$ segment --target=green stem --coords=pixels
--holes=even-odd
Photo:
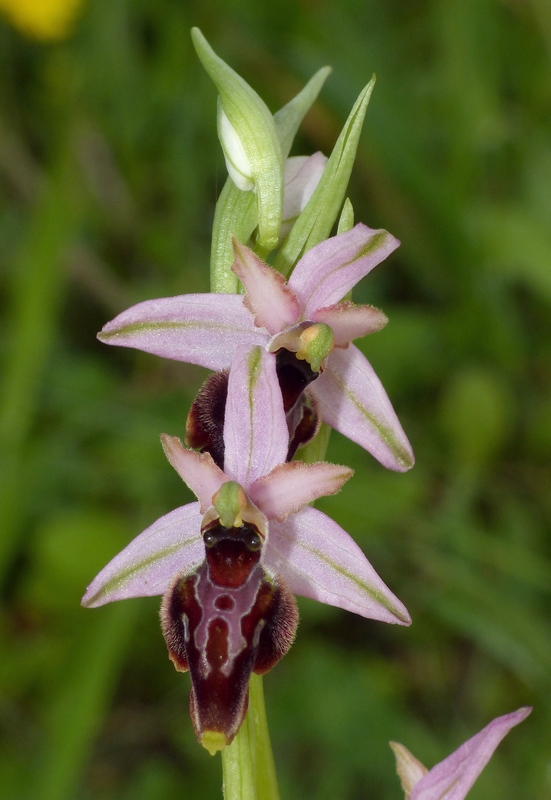
[[[223,783],[224,800],[280,800],[265,708],[262,677],[253,673],[250,680],[249,691],[249,707],[245,720],[231,745],[222,751]]]
[[[331,429],[326,423],[322,423],[318,432],[312,441],[302,447],[299,451],[298,458],[305,463],[313,463],[321,461],[325,459],[330,437]]]

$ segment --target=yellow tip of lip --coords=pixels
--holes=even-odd
[[[214,755],[219,751],[223,750],[227,745],[226,737],[223,733],[214,731],[205,731],[202,736],[201,743],[204,748],[212,755]]]

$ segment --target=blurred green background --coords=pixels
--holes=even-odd
[[[209,240],[214,204],[226,175],[215,132],[215,91],[190,46],[189,28],[198,24],[219,54],[248,79],[274,111],[290,99],[320,65],[334,69],[292,152],[329,151],[361,87],[377,72],[350,192],[358,220],[389,230],[403,241],[400,250],[363,282],[354,299],[381,306],[391,319],[387,328],[361,344],[384,382],[416,452],[417,466],[405,476],[387,472],[365,453],[333,433],[328,458],[354,466],[357,474],[337,497],[320,504],[358,540],[379,573],[412,612],[411,629],[383,625],[303,600],[297,644],[264,682],[283,800],[399,800],[402,796],[387,741],[399,740],[430,767],[499,714],[533,703],[533,715],[509,735],[469,796],[476,800],[540,800],[551,797],[551,660],[550,544],[551,516],[551,5],[548,0],[316,0],[259,4],[249,0],[88,0],[70,37],[58,42],[34,41],[0,20],[0,287],[2,303],[0,429],[0,574],[3,602],[0,623],[0,783],[6,800],[160,800],[167,797],[219,798],[221,766],[196,744],[188,714],[188,678],[172,670],[157,622],[157,599],[141,599],[93,610],[80,609],[79,599],[94,574],[139,531],[191,497],[161,453],[159,432],[183,436],[187,409],[206,371],[97,343],[94,333],[120,310],[142,299],[208,289]]]

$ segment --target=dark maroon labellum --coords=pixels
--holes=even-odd
[[[298,618],[294,597],[279,578],[272,579],[260,564],[262,538],[254,526],[247,524],[237,528],[225,529],[218,520],[203,530],[206,559],[194,573],[180,578],[166,594],[161,607],[161,621],[171,660],[179,671],[190,670],[191,680],[190,710],[196,734],[201,743],[205,734],[221,734],[226,745],[232,741],[244,718],[248,703],[248,683],[252,671],[264,674],[286,653],[294,639]]]
[[[223,434],[228,385],[229,372],[227,370],[211,374],[199,391],[190,409],[186,423],[186,434],[185,441],[187,445],[201,452],[209,452],[217,465],[223,470],[224,464],[224,443]]]
[[[285,413],[289,412],[296,404],[305,388],[314,380],[318,377],[319,373],[313,371],[308,362],[297,358],[296,354],[282,348],[276,352],[276,371],[281,390]]]

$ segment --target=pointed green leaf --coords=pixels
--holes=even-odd
[[[337,229],[337,235],[344,233],[350,230],[354,227],[354,212],[352,204],[349,198],[346,198],[341,211]]]
[[[312,77],[300,92],[274,115],[274,119],[280,143],[282,155],[285,160],[290,152],[294,138],[304,117],[315,101],[324,83],[331,71],[331,67],[323,67]]]
[[[329,159],[322,177],[310,200],[296,221],[289,235],[280,250],[275,261],[275,267],[287,276],[302,254],[320,242],[328,238],[344,199],[356,153],[363,122],[375,80],[375,75],[360,94],[352,110]]]

